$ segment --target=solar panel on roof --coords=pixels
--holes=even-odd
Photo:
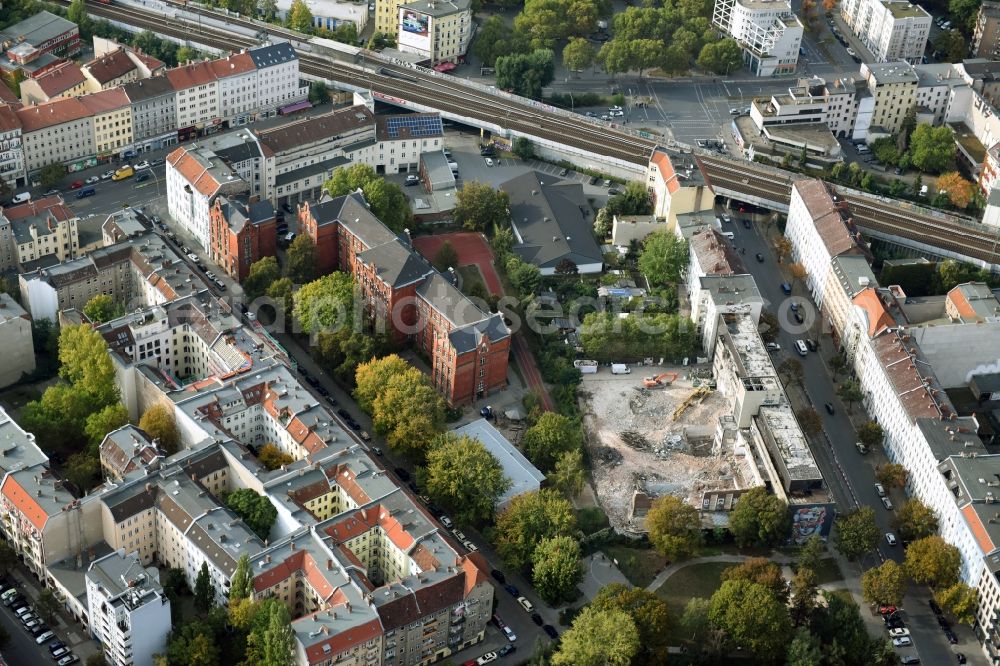
[[[401,129],[408,129],[410,138],[418,138],[439,135],[443,133],[443,129],[440,117],[436,116],[394,116],[387,119],[387,128],[391,138],[399,138]]]

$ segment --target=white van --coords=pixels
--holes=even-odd
[[[857,152],[860,154],[864,154],[869,152],[870,151],[867,145],[863,144],[857,146]]]
[[[630,374],[631,370],[627,365],[623,364],[612,364],[612,374]]]
[[[722,236],[726,237],[728,240],[732,241],[736,238],[733,232],[720,232]]]
[[[803,340],[799,339],[800,340],[796,340],[795,345],[798,352],[801,356],[807,356],[809,351],[807,345]]]
[[[22,192],[14,195],[12,199],[12,204],[19,204],[27,202],[31,199],[31,194],[28,192]]]

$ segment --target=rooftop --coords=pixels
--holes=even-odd
[[[759,426],[769,434],[780,456],[782,465],[791,481],[815,481],[822,482],[822,475],[813,456],[808,443],[799,426],[790,405],[785,402],[779,405],[762,405],[756,418]]]
[[[797,180],[793,185],[793,190],[801,198],[814,225],[830,256],[834,257],[847,252],[858,251],[855,241],[845,223],[839,202],[835,202],[831,193],[824,182],[817,179]]]
[[[831,261],[833,272],[850,300],[852,299],[868,287],[878,288],[877,280],[871,269],[868,259],[864,255],[858,254],[843,254],[832,257]]]
[[[882,4],[890,11],[893,17],[897,19],[926,17],[930,21],[930,15],[921,7],[906,0],[882,0]]]
[[[18,23],[7,27],[0,32],[0,36],[4,39],[17,40],[23,37],[25,43],[37,46],[54,39],[68,32],[79,32],[76,24],[64,18],[55,15],[47,11],[43,10]]]
[[[744,314],[722,315],[724,326],[720,328],[720,332],[724,337],[727,346],[733,354],[738,364],[737,375],[743,378],[772,377],[776,374],[769,354],[764,347],[758,331],[757,323],[752,316]]]
[[[186,146],[177,148],[167,156],[166,161],[169,167],[175,169],[188,185],[199,192],[202,196],[209,197],[214,196],[225,184],[242,182],[239,176],[235,173],[212,151],[195,144],[189,144]]]
[[[124,50],[120,48],[87,62],[83,67],[95,80],[104,85],[122,77],[137,69],[136,65]]]
[[[362,104],[340,109],[324,114],[299,120],[270,129],[255,132],[262,144],[278,155],[299,147],[320,141],[337,141],[344,135],[360,128],[373,128],[375,123],[374,115]]]
[[[701,271],[708,275],[731,275],[738,272],[743,272],[744,267],[743,263],[732,244],[728,242],[716,231],[712,228],[706,228],[696,232],[689,237],[689,250],[697,260]]]
[[[378,141],[385,141],[436,138],[441,138],[444,134],[442,121],[438,113],[414,113],[402,115],[382,116],[376,116],[376,137]]]
[[[87,119],[92,115],[90,109],[75,97],[59,98],[29,107],[23,107],[16,111],[22,125],[22,132],[27,133],[43,129],[65,123]]]
[[[459,12],[469,11],[471,6],[471,0],[418,0],[402,5],[407,9],[416,11],[434,17],[441,17],[450,15]]]
[[[136,553],[126,554],[124,549],[119,549],[91,563],[86,575],[89,584],[98,588],[106,598],[113,599],[114,603],[123,605],[131,611],[147,603],[160,601],[163,591],[159,583],[159,572],[155,567],[143,568]]]
[[[431,274],[434,270],[428,262],[408,245],[398,238],[356,254],[356,261],[372,266],[377,277],[387,284],[393,287],[400,287],[414,283]]]
[[[80,67],[70,60],[47,71],[41,75],[33,79],[44,94],[49,98],[54,98],[65,92],[83,84],[86,79]]]
[[[924,360],[918,345],[911,341],[909,335],[897,330],[891,330],[873,339],[872,343],[875,354],[888,377],[891,385],[909,419],[915,421],[922,418],[938,420],[947,416],[948,402],[945,393],[939,386],[929,363]]]
[[[36,444],[34,434],[23,430],[0,405],[0,470],[8,472],[35,467],[47,462],[48,458]]]
[[[1000,315],[1000,303],[993,291],[987,284],[979,282],[971,282],[958,285],[948,292],[947,299],[953,306],[962,322],[977,321],[996,321]]]
[[[258,69],[262,69],[286,63],[297,59],[297,55],[293,47],[287,42],[280,42],[252,48],[248,52]]]
[[[914,70],[913,66],[905,62],[890,62],[888,63],[864,63],[861,70],[863,75],[867,71],[870,75],[867,79],[876,85],[882,85],[904,83],[911,83],[915,85],[919,82],[919,78]]]
[[[748,274],[741,274],[737,275],[707,275],[700,278],[701,288],[706,291],[717,305],[744,303],[758,304],[762,303],[762,297],[752,276]]]
[[[124,84],[122,87],[130,101],[133,103],[141,102],[163,96],[175,96],[175,91],[168,77],[161,75],[157,75],[146,79],[142,79]]]
[[[501,464],[505,475],[513,484],[498,500],[498,506],[506,505],[513,497],[536,489],[545,479],[545,475],[532,465],[519,450],[512,445],[493,425],[484,419],[479,419],[453,430],[453,434],[460,436],[466,435],[481,442],[484,446]]]

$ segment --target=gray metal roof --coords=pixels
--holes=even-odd
[[[357,259],[363,263],[374,266],[377,277],[393,287],[399,287],[414,283],[431,274],[434,270],[428,262],[408,245],[397,237],[391,241],[374,247],[358,254]]]
[[[285,63],[297,59],[297,54],[291,45],[286,42],[282,42],[250,49],[248,52],[258,69],[265,68]]]

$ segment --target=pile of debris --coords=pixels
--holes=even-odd
[[[641,434],[632,430],[628,430],[620,433],[619,436],[625,444],[635,449],[644,450],[650,448],[650,442]]]

